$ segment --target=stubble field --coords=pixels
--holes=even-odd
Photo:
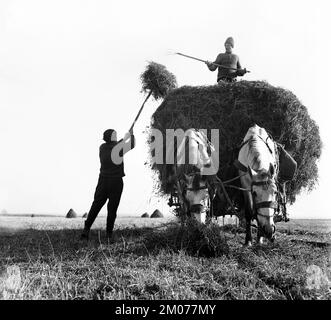
[[[7,299],[331,299],[331,264],[330,260],[331,232],[331,220],[293,220],[287,223],[277,223],[276,243],[248,248],[243,246],[244,238],[243,230],[233,225],[220,226],[220,232],[229,250],[213,257],[202,257],[197,254],[192,254],[187,246],[174,241],[182,231],[179,224],[172,218],[117,218],[115,228],[115,243],[107,243],[105,235],[105,218],[101,217],[96,220],[88,243],[79,240],[83,222],[82,218],[69,219],[53,217],[0,217],[0,299]]]

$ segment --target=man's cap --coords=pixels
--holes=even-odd
[[[112,140],[112,136],[114,132],[117,132],[113,129],[106,129],[108,130],[104,131],[103,136],[103,140],[106,142],[111,142]]]
[[[224,44],[228,44],[227,43],[231,45],[233,49],[234,47],[234,39],[232,37],[228,37],[225,42]]]

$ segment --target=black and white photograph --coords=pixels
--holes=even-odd
[[[0,300],[108,300],[107,315],[124,319],[187,316],[210,318],[219,314],[225,301],[331,300],[331,214],[329,198],[331,178],[331,82],[330,3],[325,0],[205,0],[159,0],[0,0]]]

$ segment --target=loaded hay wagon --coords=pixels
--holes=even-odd
[[[278,180],[279,194],[277,199],[278,205],[275,222],[287,219],[286,212],[286,203],[294,203],[297,195],[304,190],[312,190],[317,182],[318,176],[317,161],[321,154],[322,145],[317,124],[310,117],[306,108],[293,93],[285,89],[272,86],[264,81],[240,81],[233,83],[222,83],[217,85],[196,87],[185,86],[170,90],[161,104],[153,114],[151,129],[157,129],[165,137],[168,129],[187,131],[192,128],[199,130],[204,129],[210,141],[211,129],[217,129],[219,145],[218,151],[219,168],[213,180],[216,184],[207,179],[206,184],[209,193],[208,208],[209,216],[237,215],[242,220],[243,198],[238,171],[239,167],[236,161],[241,144],[248,129],[255,124],[263,127],[277,144],[279,168]],[[184,166],[180,169],[176,164],[160,163],[152,161],[151,165],[158,175],[160,192],[169,196],[169,206],[175,206],[176,215],[181,217],[186,216],[188,210],[185,199],[185,186],[183,180],[184,175],[192,173],[192,166]],[[154,138],[151,136],[149,141],[151,157],[155,157],[155,151],[152,147]],[[166,142],[163,146],[166,155]]]

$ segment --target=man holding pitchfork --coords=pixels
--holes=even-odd
[[[244,76],[247,71],[241,68],[241,66],[238,55],[231,53],[234,46],[234,41],[232,37],[226,38],[225,45],[226,53],[220,53],[214,62],[205,61],[210,71],[214,71],[218,68],[217,82],[223,81],[228,82],[235,82],[237,76]]]
[[[120,201],[123,189],[123,176],[125,176],[123,159],[123,155],[135,147],[135,140],[132,127],[129,132],[125,134],[124,138],[117,142],[117,132],[113,129],[109,129],[104,132],[103,137],[105,143],[101,144],[99,151],[99,156],[101,165],[98,183],[94,195],[94,199],[86,220],[81,238],[83,240],[88,240],[90,229],[98,214],[108,199],[107,209],[108,210],[106,231],[108,240],[112,240],[112,234],[116,217],[117,211]]]

